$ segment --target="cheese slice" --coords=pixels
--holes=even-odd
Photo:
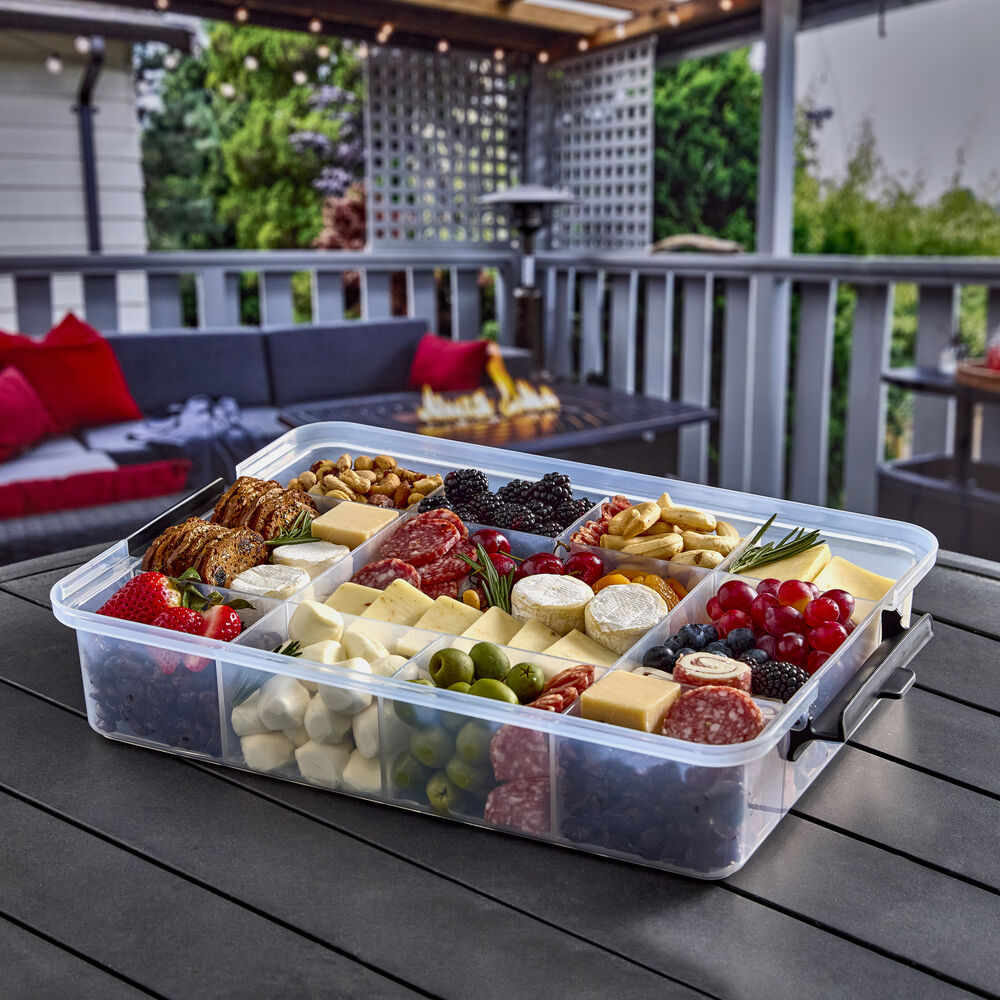
[[[828,544],[824,543],[796,555],[745,571],[745,575],[758,579],[766,579],[773,578],[783,582],[787,580],[801,580],[807,582],[813,582],[817,576],[831,560],[831,552]]]
[[[294,566],[262,564],[245,570],[232,580],[229,589],[256,596],[280,599],[287,598],[309,584],[311,578],[305,570]]]
[[[307,573],[310,578],[314,578],[348,555],[349,550],[346,546],[323,541],[310,542],[277,546],[272,553],[272,562],[276,565],[297,568]]]
[[[462,636],[479,641],[486,641],[500,645],[507,645],[521,627],[518,621],[498,607],[489,607],[473,625],[464,632]]]
[[[618,659],[617,655],[578,630],[573,630],[543,651],[548,654],[554,656],[572,660],[580,664],[591,664],[599,666],[612,666]]]
[[[668,608],[662,597],[651,588],[638,584],[605,586],[587,605],[585,611],[586,632],[588,636],[620,655],[624,653],[667,614]]]
[[[437,634],[421,629],[411,629],[398,638],[394,645],[395,654],[409,659],[415,656],[431,642],[437,638]]]
[[[544,651],[559,640],[559,635],[537,620],[531,620],[523,625],[520,629],[510,640],[508,645],[515,648],[528,651],[540,652]]]
[[[591,587],[576,577],[547,574],[538,574],[523,578],[515,584],[511,592],[512,615],[519,621],[526,622],[535,618],[562,636],[573,630],[584,630],[584,609],[594,596]]]
[[[433,606],[434,600],[404,580],[398,579],[392,582],[371,605],[362,612],[361,617],[412,626]]]
[[[856,599],[880,601],[896,581],[889,578],[881,576],[856,565],[838,556],[834,556],[812,582],[823,591],[834,589],[842,589],[848,592]]]
[[[681,691],[680,684],[626,671],[612,671],[584,691],[580,698],[580,714],[584,718],[646,732],[659,732],[662,728],[665,716]]]
[[[360,545],[399,516],[399,511],[371,505],[345,502],[338,505],[313,520],[312,525],[312,534],[318,538],[353,549]]]
[[[349,582],[344,582],[326,599],[325,604],[343,613],[360,616],[382,596],[383,592],[377,589]]]
[[[440,596],[433,602],[433,606],[424,613],[418,621],[414,623],[415,627],[451,634],[460,635],[482,617],[482,612],[448,596]]]

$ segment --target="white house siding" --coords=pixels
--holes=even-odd
[[[4,32],[0,35],[0,255],[87,254],[86,214],[79,146],[78,121],[73,109],[86,58],[74,50],[72,37],[46,33]],[[107,41],[105,64],[92,99],[98,113],[94,117],[102,244],[104,253],[145,253],[147,245],[139,131],[131,73],[131,45],[123,41]],[[122,275],[118,280],[119,327],[128,330],[148,329],[148,305],[145,278],[141,275]],[[70,309],[84,316],[81,279],[75,275],[64,275],[53,281],[53,321],[57,321]],[[0,329],[17,329],[13,292],[10,280],[0,279]],[[43,64],[47,52],[57,52],[65,63],[61,75],[48,74]]]

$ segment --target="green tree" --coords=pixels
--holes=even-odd
[[[761,78],[750,66],[747,48],[717,56],[688,60],[655,71],[654,116],[656,135],[654,159],[654,234],[657,240],[678,233],[702,233],[735,240],[748,249],[754,248],[757,172],[759,149]]]

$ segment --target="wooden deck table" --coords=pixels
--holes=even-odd
[[[92,548],[0,568],[0,996],[14,998],[236,997],[269,998],[343,997],[556,998],[623,1000],[708,997],[777,1000],[994,997],[1000,985],[1000,565],[945,554],[916,592],[915,605],[935,615],[935,637],[914,662],[918,682],[902,700],[879,707],[742,871],[721,882],[702,882],[223,768],[215,768],[100,738],[86,722],[75,635],[52,617],[47,593],[56,580],[97,552]]]

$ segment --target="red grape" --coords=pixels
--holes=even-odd
[[[740,611],[749,613],[756,594],[748,584],[739,580],[729,580],[721,585],[718,591],[717,596],[720,604],[725,611]]]
[[[805,635],[809,628],[803,615],[792,607],[778,606],[767,608],[764,613],[764,626],[768,633],[777,638],[789,632],[795,632]]]
[[[811,630],[808,634],[809,644],[817,651],[829,653],[833,653],[847,637],[846,629],[838,623],[826,622]]]
[[[728,611],[715,621],[715,626],[718,632],[720,639],[726,637],[730,631],[740,628],[753,628],[753,623],[751,618],[746,612],[738,610]]]
[[[823,664],[829,659],[830,654],[814,650],[809,652],[804,667],[805,671],[811,675],[818,671]]]
[[[715,621],[720,618],[725,613],[717,597],[712,596],[707,603],[706,608],[707,612],[712,620]]]
[[[756,590],[758,594],[768,593],[776,595],[781,582],[775,578],[768,578],[760,581],[757,585]]]
[[[790,632],[777,638],[775,648],[775,655],[780,660],[790,662],[798,666],[804,662],[808,651],[808,647],[805,638],[800,633]]]
[[[768,607],[778,607],[778,599],[773,593],[759,593],[752,604],[751,611],[751,616],[758,631],[764,630],[764,613]]]
[[[772,636],[768,634],[757,636],[754,647],[760,649],[766,653],[769,659],[775,659],[776,655],[776,644],[777,640]]]
[[[852,633],[856,627],[856,623],[849,619],[841,624],[843,625],[848,635]]]
[[[799,612],[803,612],[805,607],[813,598],[813,594],[809,584],[800,580],[787,580],[780,585],[777,592],[778,600],[781,605],[793,607]]]
[[[841,611],[836,602],[828,598],[815,598],[806,605],[804,613],[807,623],[811,626],[815,627],[825,622],[839,622]]]
[[[837,604],[840,609],[840,621],[842,624],[848,620],[854,612],[855,606],[855,598],[848,592],[841,589],[833,589],[823,593],[821,596],[832,600]]]

